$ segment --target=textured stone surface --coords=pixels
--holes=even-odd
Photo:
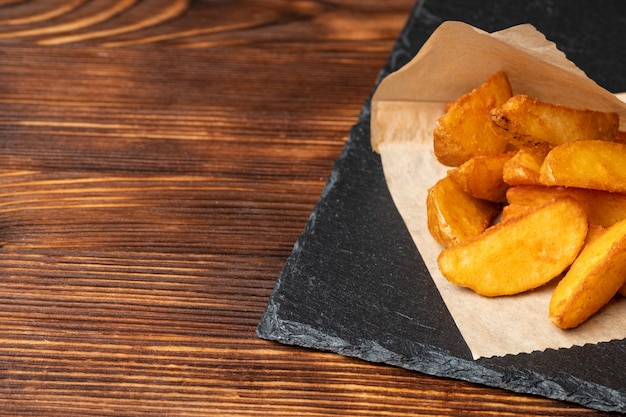
[[[564,350],[474,360],[443,303],[387,191],[379,157],[371,151],[369,143],[369,105],[367,101],[321,197],[281,274],[257,330],[260,337],[284,343],[325,350],[374,362],[380,362],[429,374],[455,378],[516,391],[570,401],[601,410],[626,412],[626,379],[621,365],[626,357],[626,342],[621,341]],[[444,20],[460,20],[491,32],[520,23],[531,23],[599,84],[613,92],[626,91],[625,50],[626,4],[620,0],[604,1],[601,8],[587,1],[554,2],[546,0],[533,2],[497,1],[427,1],[417,4],[381,73],[381,79],[410,60],[435,28]]]

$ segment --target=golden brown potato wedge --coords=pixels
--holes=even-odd
[[[540,182],[545,185],[575,187],[602,190],[611,192],[626,193],[626,144],[596,140],[586,140],[567,143],[556,147],[548,153],[540,169]]]
[[[533,148],[549,148],[569,142],[583,140],[597,140],[612,141],[617,138],[619,126],[619,115],[614,112],[602,112],[583,109],[577,109],[548,103],[520,94],[512,97],[505,103],[491,111],[491,118],[494,123],[506,136],[509,141],[520,148],[528,147]]]
[[[599,237],[605,232],[606,232],[607,228],[597,224],[589,223],[588,228],[587,237],[586,235],[585,242],[583,248],[585,247]]]
[[[604,227],[608,227],[626,218],[626,194],[609,192],[600,190],[586,189],[571,187],[564,187],[556,186],[552,187],[544,186],[517,186],[508,188],[506,197],[509,205],[522,206],[534,206],[542,204],[548,201],[561,196],[569,196],[574,198],[580,203],[584,210],[590,223],[593,223]]]
[[[447,107],[446,113],[438,119],[433,135],[435,155],[439,162],[448,166],[458,166],[475,156],[504,153],[508,145],[506,139],[496,132],[489,115],[490,110],[502,104],[511,97],[511,86],[504,72],[500,71],[491,76],[485,83],[461,97]]]
[[[501,154],[474,157],[467,161],[457,168],[448,171],[448,176],[466,192],[476,198],[489,201],[502,203],[506,201],[506,191],[509,186],[503,179],[503,170],[505,163],[516,153],[510,152]]]
[[[491,227],[482,234],[463,243],[445,248],[438,257],[438,265],[443,276],[456,285],[467,287],[484,296],[499,296],[516,294],[539,287],[561,274],[574,260],[582,247],[587,233],[588,223],[584,212],[575,199],[564,197],[549,202]]]
[[[538,150],[534,151],[531,151],[527,149],[520,149],[510,160],[506,162],[503,168],[503,180],[508,184],[512,186],[521,185],[536,185],[540,184],[539,177],[540,168],[547,153],[547,151],[542,152]]]
[[[438,243],[445,247],[459,243],[482,233],[489,225],[494,216],[498,213],[499,205],[475,198],[465,192],[448,177],[444,177],[428,190],[426,203],[427,213],[427,224],[430,233]]]
[[[508,204],[503,207],[500,214],[499,222],[509,221],[511,218],[519,215],[527,211],[532,209],[532,206],[527,205],[513,204]]]
[[[577,327],[603,307],[617,292],[624,284],[626,276],[626,219],[612,226],[585,247],[571,266],[568,272],[558,284],[552,295],[549,307],[549,317],[553,324],[561,328],[566,329]]]

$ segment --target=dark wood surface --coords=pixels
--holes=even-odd
[[[400,416],[433,415],[468,416],[552,416],[603,415],[574,405],[434,377],[330,354],[258,340],[254,332],[281,269],[303,227],[367,97],[415,1],[346,0],[342,1],[244,0],[213,1],[155,0],[0,0],[0,400],[1,414],[15,416],[247,416]]]

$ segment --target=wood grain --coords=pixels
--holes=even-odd
[[[0,402],[3,416],[190,416],[237,415],[300,416],[531,415],[554,416],[602,415],[576,406],[428,376],[333,355],[259,340],[254,332],[280,270],[311,211],[387,56],[414,3],[410,0],[323,1],[7,0],[0,1],[0,344]]]

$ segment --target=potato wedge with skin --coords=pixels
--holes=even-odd
[[[469,288],[479,294],[490,297],[516,294],[536,288],[548,282],[559,275],[573,262],[583,245],[587,233],[588,225],[584,211],[574,199],[566,197],[554,200],[491,227],[479,236],[457,245],[445,248],[438,257],[439,268],[444,277],[454,284]]]
[[[540,184],[540,168],[547,154],[547,150],[541,151],[540,150],[532,151],[525,149],[520,149],[511,159],[504,164],[503,171],[503,181],[512,186],[521,185],[536,185]]]
[[[626,218],[626,194],[618,193],[612,193],[607,191],[572,187],[550,186],[534,186],[516,186],[508,188],[506,197],[509,204],[515,206],[536,206],[558,197],[565,196],[569,196],[575,199],[580,203],[584,210],[590,223],[597,224],[604,227],[608,227]]]
[[[438,243],[445,247],[459,243],[482,233],[489,225],[494,216],[498,213],[499,205],[489,202],[477,199],[466,193],[448,177],[444,177],[428,190],[426,203],[428,228],[430,233]]]
[[[509,186],[503,179],[503,170],[505,163],[513,157],[514,152],[485,156],[477,156],[467,161],[457,168],[448,171],[447,175],[465,191],[474,197],[484,200],[501,203],[506,201],[506,192]]]
[[[626,276],[626,219],[612,226],[585,247],[571,266],[564,278],[559,282],[552,295],[549,307],[549,319],[558,327],[565,329],[577,327],[603,307],[617,292],[624,284]]]
[[[584,188],[602,190],[611,192],[626,193],[626,144],[596,140],[588,140],[567,143],[556,147],[548,153],[540,169],[540,182],[545,185],[552,186],[560,186]]]
[[[500,71],[490,77],[485,83],[461,97],[447,107],[446,113],[439,118],[433,133],[433,141],[435,156],[440,163],[449,166],[458,166],[474,156],[499,154],[506,151],[508,143],[495,129],[490,118],[490,110],[502,104],[511,97],[512,92],[510,84],[504,72]]]
[[[491,118],[493,122],[507,138],[509,142],[521,148],[551,148],[569,142],[583,140],[595,140],[612,141],[617,138],[619,126],[619,115],[614,112],[603,112],[584,109],[579,109],[543,102],[522,94],[518,94],[510,98],[507,102],[491,111]]]

